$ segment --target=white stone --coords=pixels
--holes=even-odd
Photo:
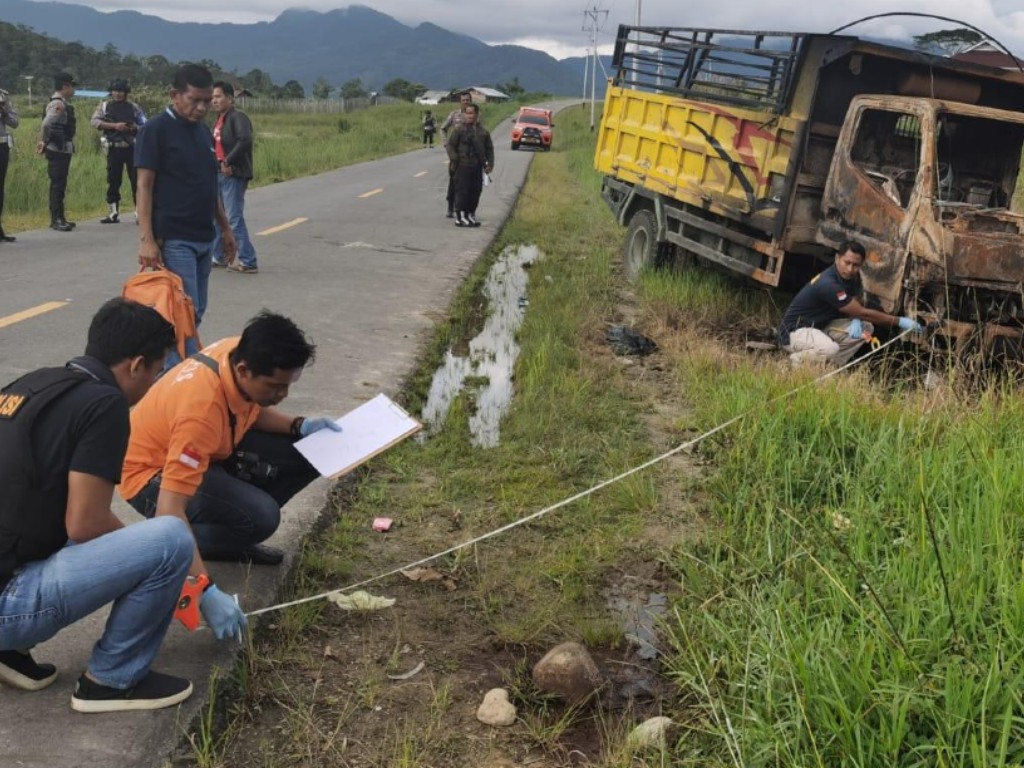
[[[650,748],[661,749],[665,748],[667,732],[674,724],[670,717],[660,716],[649,719],[642,723],[631,732],[628,738],[629,744],[634,748],[639,749]]]
[[[508,694],[506,690],[501,688],[496,688],[487,692],[476,713],[477,719],[486,724],[496,726],[510,726],[515,723],[517,716],[517,709],[508,699]]]

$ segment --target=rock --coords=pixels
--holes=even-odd
[[[631,732],[628,738],[628,743],[635,749],[644,749],[649,748],[664,749],[666,745],[666,737],[669,730],[674,724],[670,718],[663,716],[658,716],[650,719],[642,723]]]
[[[507,692],[499,687],[488,691],[476,713],[477,719],[486,724],[496,726],[511,726],[516,722],[517,711],[514,705],[509,701]]]
[[[586,648],[576,642],[567,642],[552,648],[535,666],[532,673],[532,678],[535,685],[541,692],[558,695],[573,704],[584,700],[597,690],[602,684],[601,674]]]

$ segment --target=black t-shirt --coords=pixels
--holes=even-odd
[[[790,332],[801,327],[823,328],[830,322],[843,316],[840,310],[861,294],[862,286],[859,274],[849,281],[841,278],[834,264],[816,276],[798,292],[787,309],[779,327],[779,343],[784,346],[789,343]]]
[[[4,506],[0,519],[0,540],[16,548],[18,558],[38,559],[48,556],[67,541],[65,525],[68,473],[74,471],[98,477],[115,484],[119,483],[130,430],[129,405],[109,368],[93,358],[81,357],[68,362],[68,367],[86,373],[91,377],[60,395],[37,415],[31,425],[29,438],[34,476],[26,476],[25,463],[16,451],[4,451],[0,459],[0,492],[9,491],[0,504]],[[22,430],[15,421],[0,419],[0,439],[9,447],[19,440]],[[31,494],[23,497],[19,488],[31,488]],[[26,502],[33,508],[22,508]]]
[[[76,387],[52,404],[39,418],[34,426],[32,442],[36,466],[46,484],[66,478],[70,470],[99,477],[116,485],[120,482],[122,465],[127,448],[130,428],[129,405],[109,369],[97,360],[83,357],[70,362],[99,377],[99,381],[88,381]]]

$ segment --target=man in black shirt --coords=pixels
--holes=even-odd
[[[786,311],[779,328],[778,342],[790,355],[791,362],[796,366],[811,361],[829,363],[838,366],[845,365],[873,334],[874,324],[896,326],[905,331],[922,332],[922,326],[909,317],[899,317],[866,307],[861,303],[862,285],[859,272],[866,255],[863,245],[855,241],[845,241],[837,249],[834,264],[816,276],[799,291]]]
[[[174,342],[174,328],[153,309],[119,298],[107,302],[91,321],[85,355],[72,360],[63,368],[41,369],[27,374],[0,391],[0,542],[0,683],[24,690],[40,690],[58,676],[52,664],[37,664],[27,650],[109,603],[113,604],[104,632],[72,694],[72,708],[84,713],[163,708],[185,700],[193,690],[190,681],[149,670],[173,616],[196,547],[187,525],[170,516],[125,527],[110,509],[129,438],[129,407],[140,400],[155,381]],[[209,608],[205,592],[199,608],[206,614]]]

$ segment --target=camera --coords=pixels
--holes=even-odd
[[[279,468],[267,462],[261,461],[257,454],[245,451],[237,451],[227,460],[227,467],[228,473],[237,479],[257,485],[272,481],[277,477]]]

